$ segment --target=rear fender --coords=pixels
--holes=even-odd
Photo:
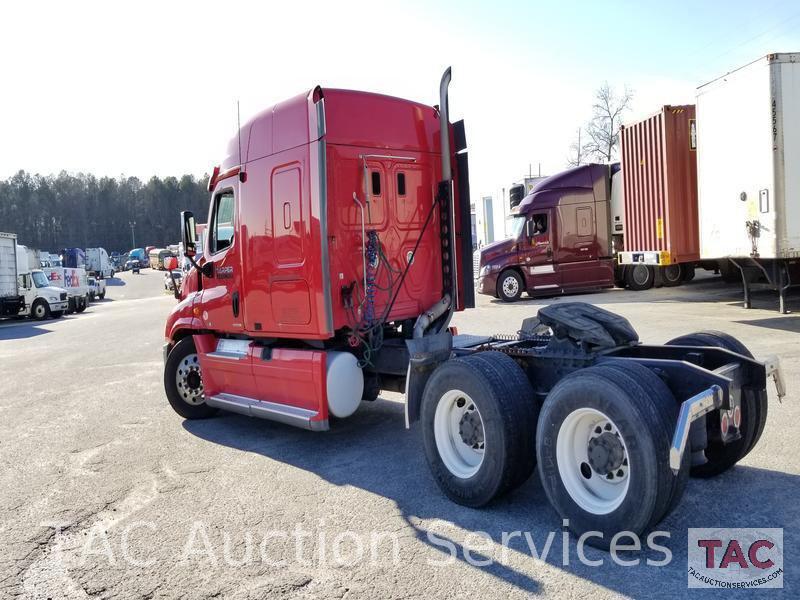
[[[421,338],[406,340],[410,358],[406,378],[405,403],[406,428],[419,419],[421,402],[424,390],[428,380],[437,367],[443,362],[449,359],[452,351],[452,334],[448,331],[439,334],[426,336]]]

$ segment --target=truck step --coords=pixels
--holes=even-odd
[[[328,420],[313,420],[318,414],[317,412],[301,408],[267,401],[263,401],[227,393],[220,393],[207,398],[206,403],[211,406],[248,416],[270,420],[314,431],[323,431],[329,429]]]

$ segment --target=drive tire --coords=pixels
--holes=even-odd
[[[499,298],[505,302],[514,302],[519,300],[525,288],[523,279],[518,272],[512,269],[508,269],[502,272],[497,281],[497,294]]]
[[[421,409],[421,427],[426,458],[434,479],[444,494],[454,502],[471,507],[484,506],[527,479],[533,469],[532,461],[535,454],[535,423],[532,419],[531,404],[534,400],[533,390],[523,383],[524,374],[514,361],[507,358],[469,356],[449,360],[443,363],[434,371],[424,390]],[[461,434],[465,419],[474,418],[476,413],[481,425],[481,443],[468,446]]]
[[[50,311],[49,306],[46,301],[41,299],[37,299],[33,304],[31,308],[30,316],[34,319],[40,321],[48,319],[50,316]]]
[[[661,274],[662,282],[665,287],[675,287],[680,285],[684,282],[683,265],[679,264],[672,264],[661,268]]]
[[[768,403],[766,390],[755,390],[751,388],[743,388],[741,402],[741,438],[726,445],[709,437],[705,453],[707,463],[691,467],[691,475],[700,478],[708,478],[716,476],[728,470],[749,453],[759,440],[764,429],[768,412]],[[719,347],[752,358],[752,354],[743,343],[734,337],[723,332],[709,330],[678,337],[669,341],[666,345],[700,346]],[[706,415],[706,427],[709,432],[712,425],[711,418],[717,418],[717,410]]]
[[[641,291],[649,289],[653,287],[655,278],[655,272],[652,267],[642,264],[634,264],[626,266],[625,280],[627,287],[634,291]]]
[[[167,398],[174,411],[185,419],[202,419],[214,417],[219,409],[206,405],[202,385],[202,375],[199,368],[199,361],[193,339],[190,335],[179,341],[172,349],[168,355],[164,371],[164,387]],[[196,375],[186,376],[181,372],[187,369]],[[180,387],[178,379],[182,380]],[[197,393],[199,384],[199,396]]]
[[[625,530],[640,534],[654,527],[677,502],[686,478],[685,474],[674,475],[669,467],[670,431],[661,412],[670,398],[663,389],[654,397],[648,387],[661,387],[647,374],[647,385],[638,384],[639,371],[626,366],[600,365],[574,372],[561,380],[551,391],[543,405],[536,434],[540,478],[550,503],[562,518],[569,520],[569,528],[578,536],[590,531],[599,532],[602,536],[593,535],[585,538],[587,544],[608,550],[614,534]],[[597,470],[588,464],[591,442],[607,436],[615,447],[614,452],[608,452],[602,460],[616,458],[609,471]],[[681,471],[688,471],[689,461],[684,460]]]
[[[65,311],[58,310],[60,311],[51,311],[51,317],[55,319],[61,318],[63,316],[64,312]]]

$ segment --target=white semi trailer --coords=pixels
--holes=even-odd
[[[727,258],[739,271],[743,280],[745,308],[750,306],[750,283],[764,280],[779,292],[781,312],[786,312],[785,299],[787,288],[800,282],[800,53],[769,54],[698,88],[696,105],[698,141],[697,156],[701,259]]]

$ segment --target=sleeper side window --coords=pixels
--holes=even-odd
[[[217,195],[215,199],[210,243],[210,249],[211,253],[216,253],[230,246],[232,243],[234,232],[234,196],[233,191],[229,190]]]

